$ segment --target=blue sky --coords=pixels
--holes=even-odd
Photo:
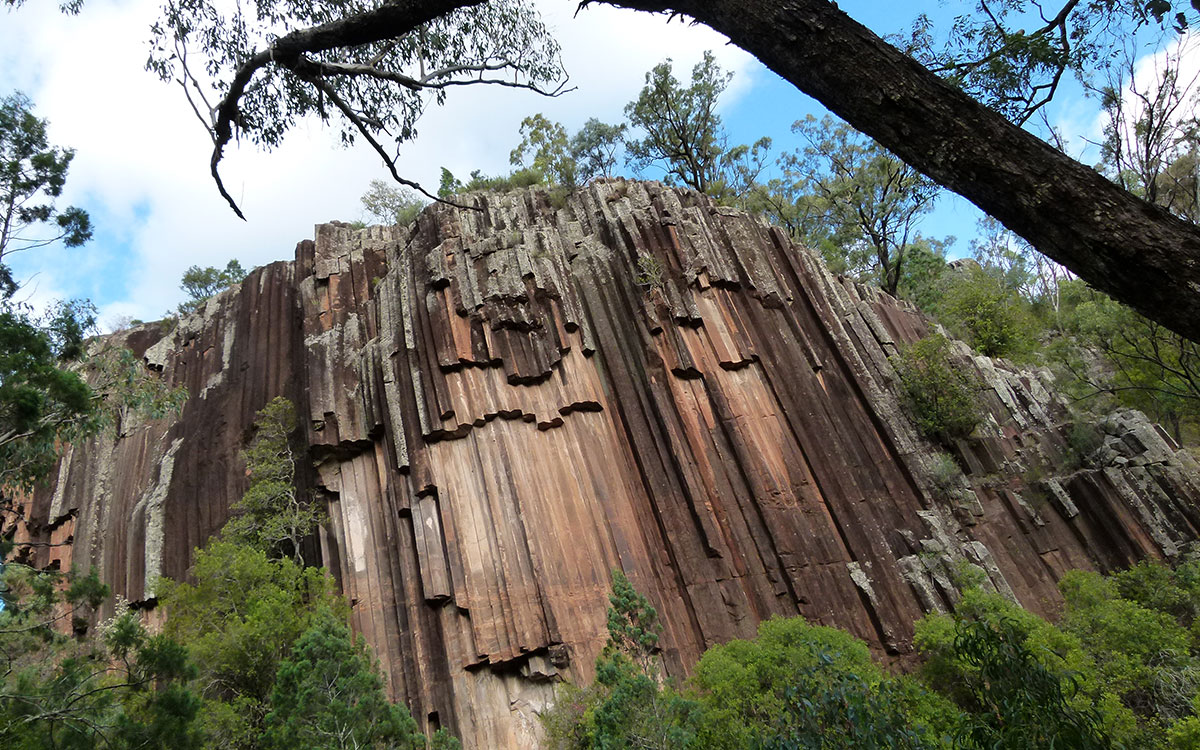
[[[209,141],[180,94],[144,71],[147,31],[160,0],[88,0],[81,17],[62,17],[49,0],[0,13],[0,93],[20,89],[33,98],[39,115],[50,119],[52,141],[78,149],[64,201],[88,209],[97,228],[95,240],[83,249],[50,249],[12,258],[31,302],[70,297],[91,298],[99,308],[103,324],[123,315],[153,320],[182,300],[178,279],[189,265],[221,265],[235,256],[247,267],[292,257],[296,242],[310,237],[316,222],[360,219],[359,197],[371,179],[385,176],[375,156],[364,148],[340,150],[334,135],[309,122],[296,129],[277,153],[263,154],[246,145],[233,151],[225,161],[226,183],[250,219],[242,223],[226,208],[207,177]],[[592,116],[611,122],[623,119],[622,106],[635,97],[649,68],[668,56],[682,79],[706,49],[714,49],[722,66],[736,73],[721,110],[732,143],[751,142],[766,134],[774,139],[776,154],[800,145],[789,129],[793,121],[824,109],[709,29],[596,5],[573,17],[574,3],[544,0],[539,3],[562,44],[565,63],[578,90],[553,101],[509,89],[460,88],[445,108],[430,110],[420,123],[421,138],[406,147],[402,164],[406,175],[435,187],[442,165],[463,177],[476,167],[493,174],[508,171],[508,152],[517,144],[520,118],[539,111],[573,129]],[[950,18],[963,3],[882,4],[876,0],[841,0],[841,8],[882,34],[903,31],[920,8]],[[957,251],[964,252],[979,212],[959,198],[946,198],[920,229],[929,236],[958,235]],[[1073,133],[1090,132],[1098,123],[1094,102],[1081,100],[1076,90],[1058,102],[1055,117]]]

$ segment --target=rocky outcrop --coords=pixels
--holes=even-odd
[[[127,343],[171,384],[184,384],[192,395],[179,416],[118,426],[118,431],[66,449],[55,483],[24,501],[18,535],[70,544],[34,550],[42,563],[97,565],[119,593],[134,601],[151,600],[156,576],[184,577],[193,549],[219,528],[247,483],[238,455],[256,410],[278,394],[298,403],[312,462],[301,481],[328,508],[329,520],[313,543],[353,604],[355,625],[377,649],[393,692],[425,724],[450,726],[470,748],[533,747],[557,680],[588,681],[603,641],[610,570],[621,567],[663,616],[662,662],[677,677],[711,644],[751,635],[764,617],[795,614],[852,631],[895,659],[910,653],[913,620],[953,606],[964,578],[974,576],[1036,611],[1051,612],[1059,600],[1054,581],[1069,568],[1116,568],[1145,557],[1172,557],[1197,536],[1200,478],[1195,461],[1137,413],[1119,413],[1104,423],[1104,444],[1087,466],[1064,473],[1072,424],[1047,375],[958,352],[981,376],[988,423],[946,457],[916,433],[902,408],[889,355],[928,332],[926,319],[904,303],[831,274],[780,231],[698,195],[653,184],[602,180],[555,204],[544,190],[469,196],[475,210],[435,205],[411,227],[322,226],[297,248],[296,260],[259,269],[168,333],[149,326],[127,334]]]

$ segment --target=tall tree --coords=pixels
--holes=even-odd
[[[138,613],[118,603],[117,614],[97,627],[89,627],[98,607],[110,595],[93,570],[87,575],[33,569],[8,559],[0,572],[0,673],[0,743],[12,748],[178,748],[188,750],[197,746],[193,723],[199,703],[184,683],[195,673],[181,646],[165,636],[148,634]]]
[[[297,641],[289,657],[280,662],[266,720],[265,747],[286,750],[301,747],[313,750],[341,750],[349,748],[389,748],[393,750],[426,750],[426,739],[407,710],[387,701],[382,681],[368,651],[361,640],[354,639],[345,623],[330,612],[320,614]]]
[[[234,507],[236,515],[221,529],[223,537],[245,544],[273,555],[286,555],[299,565],[304,565],[302,543],[313,531],[325,516],[316,505],[300,496],[295,486],[295,475],[298,458],[292,441],[298,425],[294,404],[282,397],[273,400],[257,413],[254,424],[255,432],[242,456],[250,475],[250,486]]]
[[[77,207],[58,212],[54,201],[62,193],[74,151],[49,145],[46,121],[35,116],[29,99],[17,93],[0,100],[0,490],[26,485],[43,477],[53,465],[58,441],[71,439],[96,429],[99,414],[95,394],[74,366],[85,354],[84,340],[94,326],[94,308],[82,302],[59,303],[40,315],[14,298],[19,288],[6,261],[10,254],[60,241],[71,247],[85,243],[92,235],[88,214]]]
[[[30,100],[19,92],[0,99],[0,291],[13,292],[14,283],[5,263],[6,256],[14,252],[41,247],[61,241],[68,247],[79,247],[91,238],[92,230],[88,213],[74,206],[59,211],[54,204],[65,186],[69,166],[74,157],[74,150],[49,145],[48,123],[34,114]]]
[[[1039,249],[1105,291],[1185,335],[1200,335],[1200,230],[1132,195],[1019,127],[850,18],[830,0],[795,0],[785,3],[737,0],[600,0],[606,4],[655,13],[686,15],[717,30],[850,124],[940,184],[963,195]],[[374,7],[315,4],[281,7],[273,0],[262,0],[239,7],[232,20],[211,5],[174,1],[157,27],[151,66],[166,78],[176,78],[192,96],[197,111],[214,140],[211,168],[222,195],[234,206],[216,170],[235,131],[266,146],[276,145],[298,115],[311,112],[326,118],[335,110],[345,119],[344,138],[360,135],[371,142],[397,180],[396,161],[376,137],[390,128],[399,139],[411,138],[421,91],[443,94],[457,71],[499,83],[486,72],[497,68],[524,71],[527,88],[554,77],[554,50],[544,42],[544,26],[505,3],[484,6],[481,0],[399,0]],[[1084,6],[1142,18],[1186,22],[1197,2],[1066,1],[1057,15]],[[203,81],[184,62],[203,58],[212,79]],[[433,73],[423,73],[422,62],[432,61]],[[477,32],[489,25],[486,40]]]
[[[839,238],[844,245],[850,270],[868,266],[872,269],[880,286],[894,296],[903,275],[905,254],[910,243],[917,239],[916,226],[922,216],[932,209],[938,188],[925,177],[849,127],[826,117],[819,121],[811,115],[793,125],[793,129],[809,142],[804,150],[783,156],[784,179],[802,186],[798,200],[811,200],[828,226],[827,233]]]
[[[580,129],[571,137],[570,146],[578,166],[581,181],[597,177],[611,177],[615,175],[619,152],[624,144],[627,127],[625,123],[614,125],[605,123],[595,118],[589,118]]]
[[[540,172],[546,179],[570,189],[575,187],[579,181],[578,168],[566,129],[560,123],[551,121],[539,113],[524,118],[520,126],[521,142],[510,154],[510,163],[515,166],[526,166]]]
[[[1196,154],[1200,146],[1200,120],[1196,108],[1200,101],[1200,72],[1191,69],[1189,61],[1200,49],[1200,43],[1190,35],[1166,46],[1160,54],[1139,58],[1136,47],[1128,46],[1120,53],[1120,65],[1112,69],[1107,84],[1099,88],[1105,119],[1102,147],[1103,169],[1121,186],[1193,223],[1200,219],[1200,195],[1197,191]]]
[[[549,120],[540,113],[524,118],[520,126],[521,142],[510,154],[510,163],[526,171],[532,170],[553,184],[572,189],[596,177],[611,177],[615,172],[617,157],[623,143],[627,124],[610,125],[591,117],[574,135],[569,135],[563,125]]]
[[[705,51],[702,60],[693,67],[690,85],[684,87],[673,74],[670,59],[660,63],[646,74],[644,87],[636,100],[626,105],[625,112],[631,126],[644,132],[642,139],[627,141],[628,161],[639,171],[656,164],[666,172],[667,182],[677,182],[702,192],[708,192],[720,178],[721,157],[725,150],[725,135],[716,109],[719,98],[733,76],[722,71],[711,52]]]

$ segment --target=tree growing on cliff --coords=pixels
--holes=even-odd
[[[520,127],[521,143],[510,153],[510,163],[522,171],[532,172],[540,175],[551,184],[570,191],[596,177],[609,177],[614,174],[618,153],[623,143],[627,124],[609,125],[591,117],[575,134],[570,135],[561,123],[551,121],[540,113],[524,118]]]
[[[190,314],[198,309],[211,297],[245,278],[246,272],[237,259],[231,259],[224,268],[191,266],[186,270],[181,279],[180,287],[188,296],[188,300],[178,305],[178,314],[183,315]]]
[[[253,428],[254,434],[242,455],[250,476],[250,486],[234,507],[235,514],[221,530],[224,538],[259,549],[273,556],[288,556],[299,565],[304,566],[303,543],[325,516],[314,502],[307,502],[298,495],[295,483],[297,457],[292,440],[298,424],[294,404],[282,397],[276,397],[257,413]]]
[[[819,120],[811,116],[793,124],[793,131],[803,136],[809,144],[800,151],[785,155],[781,160],[783,179],[797,185],[781,187],[786,193],[797,194],[796,201],[806,201],[810,210],[817,211],[825,225],[824,233],[839,239],[843,246],[849,270],[871,269],[884,290],[895,296],[904,271],[905,253],[917,238],[916,227],[922,217],[931,210],[938,190],[935,184],[847,125],[835,123],[829,116]]]
[[[716,108],[719,99],[733,75],[721,70],[710,50],[706,51],[702,60],[692,68],[690,85],[684,86],[673,74],[671,60],[663,61],[646,74],[644,87],[637,98],[626,106],[625,113],[632,127],[643,132],[643,137],[627,141],[628,162],[636,169],[643,170],[653,165],[664,169],[668,182],[675,182],[706,193],[720,180],[721,158],[726,149],[724,131]]]
[[[390,185],[382,180],[376,179],[370,182],[367,190],[360,198],[363,210],[370,218],[381,224],[406,226],[414,222],[426,204],[414,191],[403,186]]]
[[[957,440],[967,438],[979,423],[981,416],[976,404],[979,385],[966,369],[952,359],[949,340],[940,334],[933,334],[908,347],[891,359],[904,392],[907,407],[919,430],[927,437],[949,448]]]
[[[1200,337],[1200,298],[1192,291],[1200,281],[1200,231],[1146,204],[1008,121],[906,54],[889,45],[825,0],[805,0],[784,4],[730,0],[607,0],[609,4],[643,11],[684,14],[715,29],[913,167],[969,199],[1044,252],[1109,293],[1184,334]],[[219,180],[218,165],[235,131],[264,146],[275,146],[300,114],[344,117],[343,137],[368,139],[397,180],[396,159],[376,137],[386,131],[401,141],[412,138],[423,91],[439,98],[462,70],[491,83],[510,80],[487,77],[490,70],[518,71],[518,85],[535,87],[555,76],[555,57],[540,23],[514,2],[482,6],[478,0],[411,0],[366,8],[310,4],[301,9],[277,7],[275,0],[259,0],[230,22],[207,3],[169,2],[157,27],[151,67],[164,78],[178,80],[194,102],[213,103],[194,107],[215,142],[211,167],[223,197],[235,205]],[[1151,20],[1168,21],[1191,6],[1166,0],[1128,5],[1112,0],[1084,4],[1070,1],[1034,36],[1041,41],[1062,33],[1079,41],[1070,23],[1082,17],[1084,38],[1104,23],[1086,24],[1096,19],[1127,19],[1126,27]],[[1006,32],[988,36],[986,49],[1008,52],[1011,39],[1031,36]],[[210,82],[185,61],[207,59]],[[976,60],[982,70],[993,57],[990,51]]]

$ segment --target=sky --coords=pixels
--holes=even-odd
[[[359,199],[371,179],[387,177],[377,156],[363,145],[347,150],[337,145],[337,134],[314,123],[301,123],[279,149],[267,154],[246,143],[228,150],[222,169],[226,185],[248,218],[241,222],[219,196],[207,172],[211,143],[180,92],[144,70],[149,32],[162,0],[88,0],[78,17],[60,15],[55,0],[30,0],[18,10],[0,11],[0,95],[19,89],[33,100],[36,113],[50,121],[50,142],[77,150],[59,206],[78,205],[89,211],[96,229],[93,241],[81,249],[46,248],[11,257],[25,297],[36,305],[53,299],[86,298],[96,303],[102,328],[124,317],[155,320],[183,300],[178,281],[189,265],[218,266],[235,257],[247,268],[293,257],[296,242],[311,237],[315,223],[363,218]],[[574,130],[591,116],[611,123],[623,120],[623,108],[641,89],[646,71],[667,57],[676,61],[676,75],[684,80],[705,49],[713,50],[721,66],[735,74],[719,108],[733,143],[752,142],[764,134],[774,137],[776,154],[799,145],[790,132],[791,122],[825,110],[709,28],[596,4],[574,16],[574,2],[537,0],[548,25],[559,40],[575,92],[553,99],[507,88],[469,87],[453,91],[445,107],[430,107],[418,125],[420,138],[403,148],[401,173],[435,190],[442,166],[464,178],[475,168],[490,174],[507,173],[521,118],[538,111]],[[954,252],[961,255],[980,213],[953,195],[942,200],[920,229],[926,236],[959,236]],[[862,0],[841,0],[840,7],[881,34],[904,30],[915,11],[904,4]],[[1098,135],[1096,106],[1075,94],[1059,104],[1055,121],[1077,141]]]

